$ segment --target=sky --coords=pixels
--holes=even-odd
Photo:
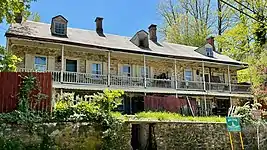
[[[120,35],[125,36],[132,36],[138,31],[142,29],[147,30],[149,25],[153,23],[154,24],[161,25],[161,18],[157,11],[158,5],[160,0],[38,0],[32,3],[30,11],[39,13],[41,18],[41,22],[49,23],[51,22],[51,18],[59,14],[64,16],[68,21],[68,26],[74,28],[80,28],[84,29],[95,30],[95,23],[94,21],[97,16],[104,17],[103,24],[104,32],[107,33]],[[5,45],[5,39],[4,34],[8,27],[8,26],[5,22],[0,25],[0,45]]]

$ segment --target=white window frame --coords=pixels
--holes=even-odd
[[[121,72],[122,76],[131,77],[132,76],[132,72],[131,68],[132,70],[131,65],[125,64],[121,66]],[[130,69],[129,68],[130,72],[131,73],[127,73],[127,75],[126,75],[123,70],[124,67],[129,67]]]
[[[54,33],[60,35],[65,35],[66,33],[66,24],[58,21],[54,21]],[[57,31],[56,24],[63,25],[64,26],[63,29],[63,33],[59,33],[55,31]]]
[[[100,63],[95,62],[97,63],[92,63],[91,66],[91,74],[96,75],[102,75],[103,71],[102,70],[102,64]],[[99,70],[92,70],[95,68],[93,66],[95,65],[99,65],[100,66]],[[97,74],[96,72],[100,72],[100,74]],[[94,73],[94,72],[95,72],[95,73]]]
[[[64,62],[64,70],[68,72],[67,69],[67,60],[74,60],[75,61],[76,59],[77,65],[76,69],[77,71],[78,74],[80,72],[79,67],[80,67],[79,63],[79,59],[77,58],[69,57],[65,57]]]
[[[146,66],[146,78],[149,78],[150,72],[149,66]],[[143,75],[144,71],[144,66],[141,66],[140,69],[140,73],[141,77],[144,77],[144,73]]]
[[[34,70],[42,72],[40,71],[47,71],[48,65],[48,60],[47,56],[37,55],[35,55],[34,58]],[[46,69],[44,70],[39,70],[35,69],[38,68],[36,66],[41,64],[36,64],[35,60],[36,58],[37,57],[42,57],[46,59],[46,63],[45,61],[46,64],[45,65],[41,65],[41,66],[45,66]]]
[[[193,70],[191,69],[185,69],[184,72],[184,80],[187,81],[193,81]],[[187,80],[187,77],[190,77],[186,75],[186,72],[191,72],[191,77],[190,75],[191,80]]]
[[[213,55],[213,49],[209,47],[207,47],[205,48],[206,54],[207,56],[212,57]]]

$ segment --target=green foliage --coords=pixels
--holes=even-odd
[[[188,2],[183,0],[179,0],[175,1],[171,0],[162,0],[159,6],[159,13],[163,20],[163,25],[160,31],[168,42],[187,45],[200,47],[206,44],[206,37],[211,33],[210,28],[210,21],[212,13],[210,13],[210,7],[211,1],[196,0]]]
[[[215,122],[225,122],[225,118],[223,117],[212,116],[206,117],[201,117],[185,116],[179,115],[181,114],[166,112],[153,112],[149,111],[147,112],[141,112],[137,114],[136,115],[137,120],[144,120],[142,119],[149,120],[158,120],[163,121],[161,120],[170,121],[192,121]]]
[[[23,16],[26,17],[31,13],[28,11],[30,7],[30,3],[33,1],[37,1],[35,0],[22,0],[24,1],[16,0],[1,0],[0,3],[0,23],[1,23],[5,20],[8,22],[6,23],[10,23],[14,22],[14,20],[17,14],[22,12]]]
[[[20,62],[21,60],[21,59],[10,53],[6,51],[4,47],[0,46],[0,55],[4,56],[3,59],[0,59],[0,72],[12,72],[16,71],[16,64]]]
[[[261,107],[261,104],[257,103],[251,104],[248,102],[246,103],[242,106],[238,106],[235,110],[233,114],[233,116],[240,117],[241,117],[241,120],[243,124],[251,124],[255,123],[255,120],[253,120],[252,110],[258,110],[259,107]]]

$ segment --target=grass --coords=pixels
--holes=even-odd
[[[185,121],[202,122],[226,122],[225,119],[225,117],[214,116],[202,117],[184,116],[181,115],[176,113],[164,112],[153,112],[149,111],[147,112],[141,112],[136,114],[135,117],[131,118],[131,119],[138,120],[151,120],[168,121]],[[118,112],[114,112],[112,115],[115,117],[124,119],[125,120],[130,118],[126,116],[125,116]]]

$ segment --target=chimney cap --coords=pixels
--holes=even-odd
[[[97,21],[101,21],[105,18],[101,17],[96,17],[95,22]]]
[[[156,28],[158,26],[156,24],[152,24],[147,28],[150,29],[154,27]]]

